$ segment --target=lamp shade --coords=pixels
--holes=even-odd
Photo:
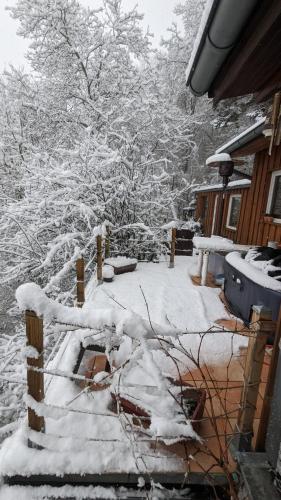
[[[214,167],[218,168],[220,163],[231,162],[233,162],[231,156],[227,153],[221,153],[210,156],[211,157],[207,158],[206,163],[207,166]]]

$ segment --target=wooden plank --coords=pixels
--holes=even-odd
[[[267,179],[268,175],[268,170],[270,159],[269,155],[265,152],[264,152],[261,159],[264,161],[260,165],[258,172],[258,176],[259,182],[257,196],[257,202],[256,207],[253,207],[253,218],[252,216],[253,223],[252,228],[251,243],[257,244],[258,234],[258,223],[263,216],[263,205],[264,193]]]
[[[83,257],[79,259],[77,259],[76,264],[76,270],[77,286],[76,284],[77,290],[77,307],[82,307],[85,301],[84,279],[84,270],[85,266]]]
[[[103,261],[102,256],[102,237],[103,236],[99,235],[96,237],[97,253],[97,277],[98,283],[102,283],[102,265]]]
[[[242,189],[244,190],[241,190],[241,204],[239,218],[237,229],[237,236],[236,241],[239,245],[245,243],[242,239],[242,230],[244,222],[245,213],[246,209],[248,192],[250,190],[246,189]]]
[[[114,473],[86,474],[82,475],[73,473],[74,474],[66,474],[62,476],[48,475],[32,475],[28,477],[17,475],[4,477],[4,482],[9,485],[36,486],[48,485],[53,486],[62,486],[67,484],[76,486],[81,485],[85,485],[115,487],[121,486],[128,487],[137,487],[139,480],[140,474],[129,473]],[[182,487],[186,484],[191,485],[205,485],[209,486],[210,484],[224,486],[228,485],[228,479],[224,474],[220,473],[188,472],[181,473],[173,472],[161,472],[141,473],[141,476],[148,485],[151,485],[151,480],[155,483],[159,483],[166,487]]]
[[[251,221],[252,213],[252,206],[255,193],[255,188],[257,175],[257,171],[259,164],[259,159],[260,153],[255,156],[253,171],[252,180],[251,185],[248,191],[246,208],[244,217],[243,226],[241,230],[241,240],[245,244],[249,244],[249,229]]]
[[[174,268],[175,255],[176,241],[176,228],[172,228],[171,233],[171,240],[170,253],[170,257],[169,268]]]
[[[40,402],[44,400],[44,377],[43,373],[34,371],[29,369],[28,366],[43,369],[43,319],[38,317],[35,312],[27,310],[25,314],[27,345],[32,347],[39,353],[39,357],[27,357],[27,392],[35,401]],[[45,426],[44,418],[37,415],[34,410],[28,407],[28,425],[30,429],[39,432],[44,432]]]
[[[254,236],[255,228],[257,224],[257,217],[259,204],[261,203],[260,197],[263,183],[265,180],[267,173],[266,169],[264,167],[264,160],[261,167],[261,160],[264,159],[264,154],[259,158],[259,162],[256,169],[255,173],[254,190],[253,202],[251,207],[251,211],[252,215],[250,220],[249,233],[249,241],[250,245],[255,243]]]
[[[279,346],[281,335],[281,307],[279,313],[276,330],[275,332],[274,343],[271,356],[270,364],[267,381],[264,394],[263,403],[258,431],[256,441],[255,449],[257,452],[261,452],[265,451],[266,436],[269,420],[271,407],[272,397],[273,399],[275,381],[279,356],[280,351]]]
[[[249,340],[245,367],[244,372],[244,388],[242,392],[240,409],[237,426],[240,434],[239,447],[239,451],[250,451],[253,432],[253,426],[255,415],[262,369],[268,332],[273,326],[271,311],[261,306],[253,306],[253,311],[251,321],[251,329],[254,334]]]
[[[105,249],[105,259],[110,257],[110,236],[111,232],[110,227],[107,226],[106,228],[106,232]]]

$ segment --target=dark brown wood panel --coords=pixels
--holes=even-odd
[[[270,239],[281,243],[281,224],[274,222],[270,223],[264,222],[264,217],[266,210],[272,173],[277,170],[281,170],[281,146],[273,148],[271,157],[266,150],[261,151],[256,154],[255,159],[251,186],[247,188],[227,190],[226,194],[223,217],[223,228],[222,235],[233,240],[237,243],[246,244],[266,245]],[[200,219],[200,208],[203,202],[199,200],[204,196],[208,198],[208,208],[204,228],[204,234],[210,237],[212,228],[215,198],[219,191],[213,191],[197,194],[197,205],[196,216]],[[226,224],[229,200],[231,194],[241,194],[241,203],[239,221],[237,231],[226,228]]]

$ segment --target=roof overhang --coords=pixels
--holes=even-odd
[[[229,182],[227,187],[226,190],[228,191],[240,189],[246,189],[250,187],[251,185],[251,181],[246,179],[241,179],[243,180],[233,181]],[[223,184],[214,184],[212,185],[204,185],[194,189],[193,191],[195,194],[200,193],[219,191],[223,191]]]
[[[216,154],[226,153],[231,154],[231,157],[234,158],[252,155],[264,149],[268,149],[269,145],[270,138],[264,136],[264,132],[266,119],[267,118],[263,117],[254,124],[238,135],[220,147],[216,150]]]
[[[208,0],[202,21],[187,71],[187,84],[195,95],[202,95],[207,92],[209,96],[219,100],[253,93],[257,95],[257,100],[264,100],[281,88],[281,0],[244,0],[237,5],[237,0]]]

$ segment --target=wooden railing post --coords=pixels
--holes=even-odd
[[[43,369],[43,320],[36,315],[35,312],[27,310],[25,315],[26,323],[27,346],[33,347],[38,352],[39,356],[37,357],[27,357],[27,390],[29,395],[38,402],[44,401],[44,376],[42,372],[38,372],[28,368],[31,367]],[[44,432],[45,426],[44,417],[38,416],[34,410],[28,407],[28,425],[30,429],[39,432]]]
[[[272,315],[270,310],[262,306],[253,306],[251,322],[251,329],[252,335],[249,339],[245,368],[244,369],[244,387],[242,392],[240,410],[237,424],[239,437],[238,447],[239,451],[250,451],[252,446],[253,426],[255,415],[262,369],[264,358],[266,343],[268,334],[272,329]]]
[[[100,235],[98,235],[96,239],[97,245],[97,277],[98,283],[102,283],[102,242],[102,236]]]
[[[172,228],[171,241],[170,255],[170,259],[169,268],[174,268],[175,251],[176,245],[176,228]]]
[[[266,451],[265,450],[266,437],[270,414],[272,400],[274,392],[274,388],[276,375],[279,356],[280,351],[279,344],[281,336],[281,309],[280,307],[278,319],[276,327],[274,321],[272,327],[275,334],[273,347],[270,362],[269,370],[266,384],[262,409],[261,413],[255,448],[255,451],[260,452]]]
[[[110,256],[110,228],[108,225],[106,228],[106,232],[105,249],[105,258],[109,258]]]
[[[79,258],[76,262],[76,266],[77,286],[77,307],[81,308],[83,305],[85,301],[84,277],[84,260],[83,258]]]

